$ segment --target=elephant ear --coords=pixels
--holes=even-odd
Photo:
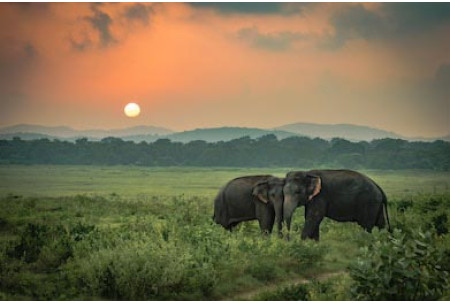
[[[308,175],[309,182],[308,191],[308,201],[311,201],[314,197],[320,193],[321,189],[321,178],[317,176],[314,176]]]
[[[268,202],[268,183],[267,181],[263,181],[256,184],[253,188],[252,194],[257,197],[260,201],[267,204]]]

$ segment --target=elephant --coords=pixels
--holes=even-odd
[[[309,171],[294,171],[287,173],[283,190],[284,194],[283,217],[286,223],[289,237],[292,216],[296,208],[300,205],[305,205],[305,224],[300,238],[319,240],[319,227],[324,216],[340,222],[355,222],[370,233],[374,225],[381,229],[387,224],[390,231],[386,194],[373,180],[358,172],[349,170],[311,170]]]
[[[280,235],[282,231],[282,220],[283,194],[284,178],[279,178],[269,175],[256,175],[252,176],[246,176],[237,178],[230,181],[220,190],[215,199],[214,204],[214,212],[213,219],[216,223],[221,225],[226,229],[231,231],[233,227],[242,222],[257,219],[260,227],[263,232],[268,233],[272,232],[275,221],[277,222],[278,232]]]

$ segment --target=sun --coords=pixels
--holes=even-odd
[[[131,117],[137,117],[140,113],[140,107],[138,104],[134,103],[128,103],[124,108],[124,112],[126,116]]]

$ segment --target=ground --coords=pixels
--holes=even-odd
[[[348,280],[347,267],[355,260],[361,246],[367,244],[368,234],[352,223],[337,223],[327,219],[321,225],[321,242],[301,241],[299,236],[303,223],[303,209],[299,208],[294,215],[293,240],[289,242],[274,236],[262,236],[255,221],[242,224],[231,234],[212,222],[213,200],[220,187],[233,178],[240,176],[267,173],[280,176],[295,168],[158,168],[119,166],[104,167],[92,166],[78,166],[0,165],[0,228],[1,258],[0,299],[128,299],[132,300],[161,299],[252,299],[262,292],[271,291],[278,287],[341,276]],[[450,194],[450,172],[415,171],[362,171],[378,183],[386,192],[390,205],[389,209],[392,222],[409,222],[416,218],[398,210],[398,204],[427,199],[423,197],[443,197],[446,202]]]

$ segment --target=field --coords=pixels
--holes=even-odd
[[[424,171],[361,171],[376,181],[385,191],[388,197],[390,221],[396,229],[392,235],[383,230],[367,234],[353,223],[339,223],[325,219],[321,226],[321,242],[299,240],[303,220],[303,208],[298,208],[294,216],[292,241],[261,234],[256,222],[243,223],[231,234],[212,222],[214,196],[222,185],[236,176],[265,173],[281,176],[293,168],[155,168],[124,166],[46,166],[2,165],[0,171],[0,300],[86,300],[90,299],[157,300],[205,300],[237,299],[284,300],[413,299],[449,299],[448,278],[450,259],[449,212],[450,198],[450,172]],[[383,291],[394,293],[400,297],[383,296]],[[384,254],[393,257],[386,266]],[[384,267],[390,278],[382,277]],[[379,289],[379,297],[370,292]],[[376,267],[381,274],[372,271]]]

